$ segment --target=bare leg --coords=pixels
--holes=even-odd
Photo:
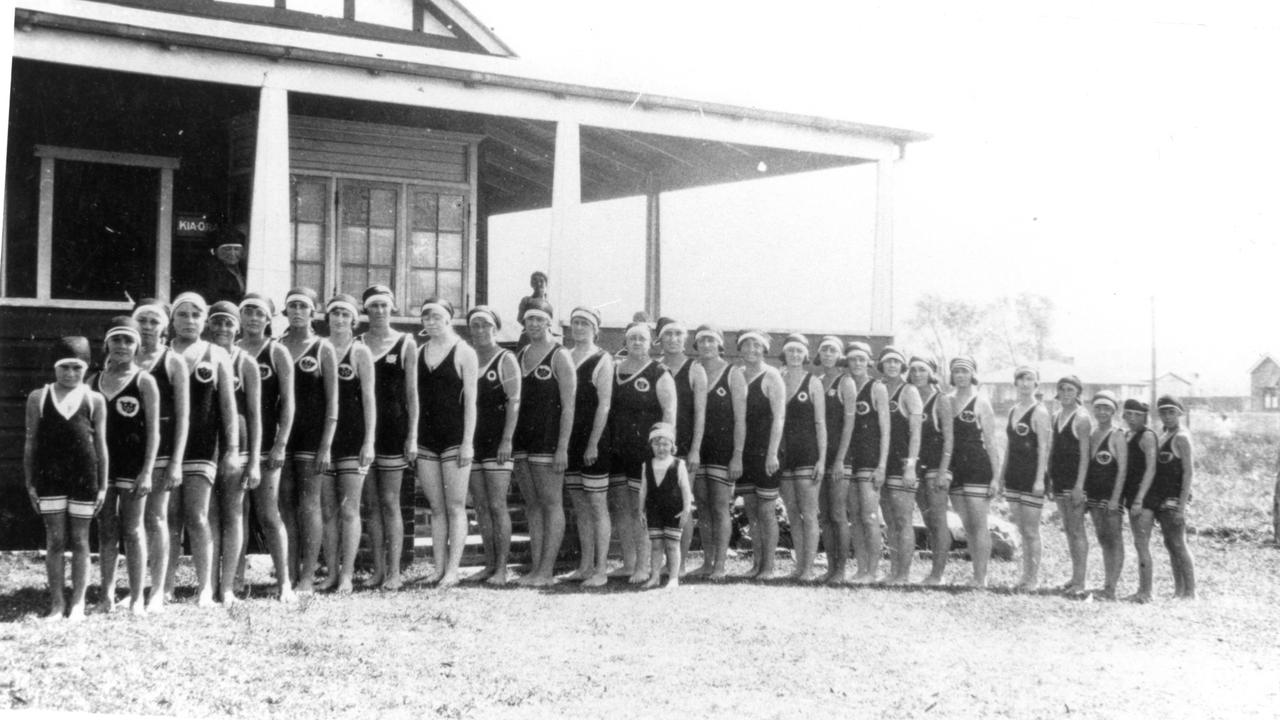
[[[795,481],[802,541],[802,551],[798,559],[797,578],[805,581],[814,580],[813,564],[816,557],[820,534],[818,506],[821,483],[814,480],[812,476],[807,474]],[[793,538],[797,535],[793,525]]]
[[[294,592],[290,581],[291,569],[288,560],[290,550],[286,530],[279,511],[278,494],[282,474],[281,469],[264,469],[260,485],[252,491],[255,498],[253,503],[271,555],[276,574],[278,598],[284,603],[294,600]]]
[[[706,486],[710,498],[707,505],[708,524],[711,530],[704,538],[704,549],[710,547],[713,553],[712,558],[713,564],[708,577],[713,580],[723,580],[726,576],[726,563],[732,526],[733,485],[708,479]]]
[[[1085,528],[1085,505],[1075,503],[1067,497],[1057,500],[1060,513],[1062,517],[1072,564],[1072,577],[1062,589],[1068,593],[1084,592],[1087,572],[1088,552],[1088,540]]]
[[[437,583],[444,575],[447,564],[449,526],[443,479],[440,461],[434,458],[430,460],[420,459],[417,464],[418,482],[430,506],[433,568],[432,573],[425,581],[429,584]]]
[[[322,474],[320,479],[321,523],[321,546],[326,568],[325,581],[316,587],[321,591],[331,590],[338,585],[340,560],[339,555],[339,519],[338,478],[335,472]]]
[[[1153,580],[1153,567],[1150,546],[1151,533],[1155,519],[1154,512],[1147,510],[1131,511],[1130,524],[1134,547],[1138,560],[1138,569],[1139,583],[1137,592],[1128,599],[1140,603],[1146,603],[1151,600]]]
[[[695,528],[697,524],[690,517],[689,521],[683,523],[681,533],[681,538],[679,543],[680,553],[679,555],[680,563],[678,570],[675,574],[678,577],[684,577],[688,571],[685,565],[689,556]],[[700,514],[700,506],[695,499],[690,511],[695,515]],[[691,484],[696,484],[696,477]]]
[[[469,576],[465,580],[471,582],[485,581],[494,575],[495,567],[494,526],[490,512],[488,495],[484,478],[484,472],[478,462],[474,462],[471,467],[469,483],[470,491],[475,507],[477,522],[482,542],[482,552],[484,556],[484,565],[481,571]]]
[[[306,464],[300,461],[289,460],[281,470],[278,494],[278,509],[286,537],[287,561],[290,579],[301,580],[300,557],[302,553],[301,524],[299,514],[300,492],[307,474]]]
[[[221,598],[224,605],[234,604],[237,599],[234,591],[236,574],[241,554],[245,544],[243,515],[245,491],[239,479],[223,481],[220,497],[222,507],[221,520]]]
[[[787,577],[794,580],[798,578],[802,560],[804,537],[796,488],[796,478],[794,473],[788,471],[783,473],[779,489],[779,495],[786,512],[786,516],[790,526],[794,567],[793,572]]]
[[[49,585],[50,610],[46,618],[52,620],[62,620],[66,610],[64,594],[65,590],[65,555],[69,521],[67,512],[42,514],[46,532],[46,569]]]
[[[991,552],[991,541],[988,522],[989,500],[985,497],[976,497],[956,494],[953,499],[959,499],[959,505],[968,540],[968,546],[973,565],[973,576],[970,586],[975,587],[986,587],[987,570]]]
[[[883,541],[879,503],[879,493],[872,482],[859,480],[850,487],[850,499],[856,499],[857,513],[852,515],[855,549],[860,542],[863,549],[863,557],[859,558],[859,571],[851,581],[855,583],[868,583],[876,581],[879,571],[879,566],[883,551]]]
[[[179,563],[181,559],[186,512],[185,507],[186,484],[187,480],[184,475],[183,484],[173,489],[169,494],[169,506],[167,510],[168,528],[169,536],[168,543],[169,553],[163,591],[166,601],[173,600],[176,583],[176,576]]]
[[[85,599],[88,583],[90,560],[90,532],[91,518],[70,517],[70,541],[72,556],[72,580],[71,603],[68,613],[68,620],[75,621],[82,620],[85,615]]]
[[[566,484],[571,476],[576,482],[575,488],[567,490],[574,510],[580,550],[580,560],[578,568],[564,579],[581,581],[593,576],[595,572],[594,564],[595,558],[595,537],[594,520],[589,509],[585,490],[581,487],[581,475],[577,473],[572,475],[566,474]]]
[[[485,471],[483,479],[486,487],[487,505],[492,526],[494,562],[494,574],[485,581],[493,585],[505,585],[508,579],[507,566],[512,532],[510,515],[507,502],[507,498],[512,473],[508,470]]]
[[[697,521],[696,526],[703,555],[702,564],[690,573],[696,577],[703,577],[712,574],[718,549],[716,545],[716,538],[712,525],[713,519],[716,515],[711,505],[711,495],[709,485],[712,481],[703,472],[699,472],[694,479],[693,486],[694,503],[697,509]],[[692,538],[694,524],[690,523],[686,525],[688,537]],[[682,547],[682,558],[687,558],[691,545]]]
[[[377,502],[375,509],[371,516],[381,520],[376,528],[371,528],[371,532],[378,531],[378,536],[382,538],[386,548],[385,555],[385,578],[380,585],[387,590],[399,590],[402,586],[401,571],[404,543],[404,523],[401,508],[401,495],[404,472],[403,468],[393,470],[377,470],[378,480],[376,484]],[[381,558],[381,553],[374,556]]]
[[[592,547],[594,551],[593,574],[584,580],[584,587],[597,587],[605,585],[608,579],[608,561],[611,527],[606,490],[594,488],[585,492],[586,512],[591,518],[590,525],[593,536]],[[598,484],[604,484],[608,480],[603,480]]]
[[[756,503],[756,525],[758,529],[756,534],[760,537],[759,571],[754,578],[762,580],[772,579],[775,573],[774,565],[778,539],[778,525],[776,513],[777,496],[761,497],[757,492]]]
[[[164,590],[167,576],[170,571],[169,565],[170,549],[170,533],[168,516],[170,491],[162,489],[155,489],[146,497],[144,521],[149,549],[148,564],[151,592],[146,604],[147,613],[161,612],[167,595]],[[161,474],[157,472],[157,485],[163,484]]]
[[[624,477],[621,485],[617,477],[611,477],[611,483],[607,493],[611,524],[618,531],[623,563],[617,574],[628,578],[637,571],[636,560],[638,553],[635,542],[635,535],[632,527],[631,502],[629,495],[632,491],[626,486]]]
[[[646,568],[650,567],[652,552],[652,544],[648,541],[647,534],[646,520],[644,514],[644,508],[640,506],[638,489],[634,490],[628,489],[629,512],[631,517],[631,526],[637,552],[636,571],[629,580],[633,582],[643,582],[648,577]]]
[[[126,553],[126,564],[130,593],[130,611],[136,615],[145,612],[144,590],[147,561],[147,548],[143,517],[146,509],[146,498],[130,491],[121,494],[121,529],[124,536]]]
[[[848,498],[850,486],[847,477],[840,480],[825,479],[820,490],[820,511],[824,522],[822,532],[823,544],[827,555],[828,571],[821,581],[828,584],[844,582],[848,557],[849,543]]]
[[[1090,514],[1102,554],[1104,566],[1104,585],[1102,597],[1108,599],[1114,599],[1119,578],[1123,563],[1123,543],[1119,533],[1120,514],[1108,512],[1105,508],[1090,508]]]
[[[1021,537],[1023,550],[1022,557],[1022,575],[1015,589],[1031,592],[1039,587],[1039,569],[1041,561],[1042,547],[1040,535],[1041,508],[1017,503],[1012,503],[1011,507]]]
[[[1166,547],[1170,555],[1175,584],[1175,597],[1185,599],[1195,599],[1196,593],[1193,558],[1185,538],[1185,518],[1182,514],[1164,510],[1158,515],[1162,533]]]
[[[364,522],[370,541],[370,549],[373,560],[374,570],[372,575],[365,583],[366,587],[380,587],[387,576],[387,550],[385,540],[386,531],[384,527],[380,493],[384,475],[392,471],[381,470],[375,466],[369,472],[363,487],[362,506],[365,515]]]
[[[113,486],[109,485],[103,506],[97,515],[101,586],[101,598],[97,609],[103,612],[110,612],[114,609],[116,601],[116,576],[118,564],[118,551],[120,539],[120,514],[121,492]]]
[[[754,578],[758,576],[761,570],[762,549],[761,540],[761,525],[757,522],[758,506],[758,496],[753,492],[744,497],[744,508],[749,527],[752,547],[752,566],[747,575],[748,578]]]
[[[236,594],[245,594],[245,576],[247,565],[247,550],[250,539],[250,533],[249,522],[253,504],[252,500],[254,493],[246,491],[243,496],[242,506],[240,510],[242,520],[241,529],[243,539],[237,563],[233,588]],[[269,472],[264,466],[261,473]]]
[[[459,570],[468,532],[468,523],[466,509],[467,485],[468,476],[454,459],[441,462],[444,502],[447,518],[447,534],[448,552],[446,556],[446,564],[440,582],[440,587],[449,587],[459,583]]]
[[[213,557],[214,553],[209,521],[210,507],[213,488],[209,481],[199,474],[189,474],[184,477],[182,494],[186,527],[190,535],[193,562],[196,572],[198,593],[197,604],[202,607],[214,605]]]
[[[321,503],[321,488],[323,475],[315,474],[303,478],[298,498],[297,509],[298,530],[301,546],[299,550],[300,568],[296,590],[300,593],[310,593],[314,591],[315,575],[320,551],[323,526]]]
[[[946,565],[952,542],[952,537],[948,522],[948,493],[946,488],[940,490],[934,489],[931,480],[922,481],[923,490],[917,493],[917,502],[924,517],[929,534],[932,559],[930,574],[921,582],[926,585],[938,585],[943,582]]]
[[[660,583],[663,558],[663,541],[661,537],[650,539],[650,556],[651,560],[650,569],[646,579],[643,583],[643,589],[652,589],[657,587]],[[673,575],[678,578],[678,573],[674,573]]]
[[[668,568],[676,568],[681,566],[681,557],[683,540],[679,541],[668,539],[662,541],[666,551],[667,562]],[[674,589],[679,586],[680,574],[674,571],[670,573],[665,589]],[[650,550],[655,555],[660,551],[656,546]],[[684,529],[691,527],[692,523],[686,521],[684,525]]]
[[[889,526],[891,531],[889,537],[893,547],[890,556],[896,558],[896,565],[892,570],[889,582],[897,584],[910,582],[910,572],[915,553],[915,535],[913,523],[914,505],[914,493],[900,490],[890,490],[882,495],[887,498],[886,506],[893,519]]]
[[[338,593],[350,594],[353,590],[354,565],[362,532],[360,510],[360,505],[365,473],[342,473],[337,479],[337,509],[339,538],[338,555],[331,560],[330,578],[336,578],[336,589]]]
[[[513,475],[521,496],[525,504],[525,514],[529,532],[531,559],[529,575],[517,581],[518,584],[527,584],[532,581],[532,576],[542,564],[541,552],[544,544],[543,512],[539,504],[539,498],[534,486],[532,465],[526,460],[516,462]]]
[[[543,532],[540,556],[541,563],[534,568],[533,575],[537,585],[548,585],[554,583],[554,567],[563,539],[565,524],[563,504],[563,473],[555,472],[551,465],[531,465],[532,478],[539,508],[542,514],[541,523]]]

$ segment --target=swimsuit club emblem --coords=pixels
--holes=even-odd
[[[309,373],[315,372],[319,365],[318,360],[311,356],[306,356],[301,359],[298,364],[301,371]]]
[[[268,380],[274,376],[274,371],[270,364],[265,363],[261,363],[258,365],[261,379]]]
[[[1030,431],[1030,427],[1025,423],[1017,423],[1014,428],[1016,434],[1020,436],[1026,436]]]
[[[202,383],[208,383],[212,381],[214,377],[214,369],[212,364],[207,361],[201,361],[196,366],[194,374],[197,380]]]
[[[969,423],[974,423],[976,418],[974,412],[969,410],[965,410],[960,413],[959,418],[962,422]]]
[[[889,409],[891,413],[895,413],[899,411],[899,405],[897,401],[891,400],[889,403]]]
[[[829,397],[834,397],[837,395],[837,391],[834,387],[832,388],[831,388],[826,391],[826,395]]]
[[[797,400],[800,402],[806,402],[809,400],[809,396],[807,392],[802,391],[797,394]]]
[[[356,374],[353,366],[347,363],[341,363],[337,369],[337,374],[340,380],[351,380]]]
[[[486,379],[490,382],[494,382],[497,380],[498,376],[497,372],[494,370],[490,370],[485,374]]]
[[[644,378],[640,378],[636,380],[635,386],[638,392],[648,392],[650,388],[650,382]]]
[[[386,359],[387,363],[394,366],[397,362],[397,354],[387,354]]]
[[[140,409],[140,404],[135,398],[129,397],[123,397],[116,400],[115,405],[116,411],[122,416],[128,418],[132,418],[136,416]]]
[[[543,381],[551,379],[552,375],[552,370],[549,366],[541,365],[534,370],[534,376],[539,380],[543,380]]]
[[[1169,463],[1173,461],[1174,457],[1173,453],[1170,451],[1161,451],[1158,455],[1158,462],[1165,464]]]
[[[871,412],[871,407],[869,403],[865,401],[858,401],[856,404],[856,413],[859,415],[865,415]]]
[[[716,389],[716,393],[718,397],[723,397],[727,394],[725,388],[721,387]]]
[[[1110,465],[1114,458],[1111,452],[1104,450],[1097,453],[1095,457],[1100,465]]]

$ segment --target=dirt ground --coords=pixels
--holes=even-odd
[[[1195,601],[1174,601],[1163,548],[1156,550],[1156,602],[1146,605],[1011,593],[1015,563],[993,562],[994,589],[829,588],[774,582],[687,583],[675,591],[634,591],[619,580],[595,592],[565,582],[551,589],[415,588],[397,593],[366,591],[348,597],[318,596],[292,606],[266,599],[269,577],[254,573],[256,598],[233,609],[198,610],[188,597],[161,616],[134,618],[125,613],[93,614],[80,624],[44,624],[43,563],[33,554],[0,555],[0,708],[87,711],[171,716],[380,717],[702,716],[781,717],[873,714],[883,717],[1275,717],[1280,697],[1280,548],[1201,537],[1193,539],[1202,597]],[[1061,534],[1045,526],[1045,578],[1050,584],[1066,579]],[[965,560],[955,557],[947,578],[959,584],[969,573]],[[1094,547],[1090,580],[1100,584],[1100,559]],[[1125,592],[1132,591],[1134,568],[1128,567]],[[427,566],[414,566],[409,577],[426,573]]]

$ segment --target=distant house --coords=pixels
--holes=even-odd
[[[1269,354],[1265,354],[1250,368],[1251,406],[1252,411],[1280,412],[1280,363]]]
[[[1086,401],[1102,390],[1111,390],[1122,400],[1135,397],[1146,399],[1149,397],[1150,385],[1149,380],[1117,373],[1111,370],[1084,367],[1068,363],[1051,361],[1030,364],[1040,373],[1040,390],[1045,401],[1051,404],[1056,392],[1056,382],[1063,376],[1076,375],[1084,386],[1083,396]],[[979,373],[982,384],[987,390],[991,403],[998,414],[1006,411],[1016,403],[1016,390],[1013,379],[1014,367],[1007,367]]]
[[[1173,372],[1167,372],[1156,379],[1157,395],[1171,395],[1181,398],[1189,398],[1199,395],[1193,381]]]

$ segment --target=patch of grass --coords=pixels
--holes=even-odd
[[[43,568],[28,555],[0,555],[0,602],[17,620],[0,625],[0,707],[188,716],[342,717],[691,716],[774,717],[803,715],[973,717],[1269,716],[1280,703],[1274,629],[1280,621],[1280,553],[1270,547],[1194,537],[1202,600],[1173,602],[1166,556],[1155,543],[1157,602],[1144,606],[959,588],[970,567],[954,557],[948,569],[949,588],[825,588],[793,583],[689,582],[674,592],[635,590],[618,580],[590,593],[565,583],[544,591],[466,586],[448,591],[419,587],[396,593],[362,591],[348,597],[318,596],[291,607],[260,598],[231,609],[201,610],[185,601],[152,618],[93,614],[81,625],[41,624]],[[1047,585],[1065,580],[1068,570],[1061,532],[1046,524],[1044,578]],[[993,563],[993,582],[1003,589],[1017,578],[1015,563]],[[1100,585],[1100,559],[1094,547],[1089,584]],[[1132,591],[1133,553],[1125,580]],[[425,574],[426,566],[414,566],[408,577]]]

